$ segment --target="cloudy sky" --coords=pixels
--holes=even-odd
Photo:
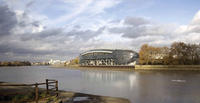
[[[200,0],[0,0],[0,61],[9,60],[18,60],[41,61],[52,59],[68,60],[77,56],[82,52],[87,50],[104,48],[109,49],[129,49],[138,51],[141,45],[145,43],[158,46],[169,46],[172,42],[179,41],[190,43],[199,43],[200,39]]]

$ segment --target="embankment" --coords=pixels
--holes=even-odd
[[[135,65],[135,70],[200,70],[200,65]]]
[[[86,66],[72,65],[68,65],[63,67],[66,67],[64,68],[70,69],[85,70],[107,70],[111,71],[109,70],[116,71],[133,71],[134,70],[134,66],[121,66],[123,65],[117,66]]]

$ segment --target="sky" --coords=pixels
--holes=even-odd
[[[82,52],[93,49],[130,49],[138,52],[141,46],[146,43],[150,45],[159,46],[169,46],[174,42],[199,43],[200,39],[200,0],[0,0],[0,61],[12,61],[16,60],[27,61],[47,61],[51,59],[69,60],[78,56]]]

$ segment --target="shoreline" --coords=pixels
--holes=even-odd
[[[39,99],[39,103],[61,103],[70,102],[89,103],[87,102],[92,103],[130,103],[130,101],[128,99],[116,97],[103,96],[97,95],[88,94],[75,92],[59,90],[58,93],[59,93],[58,97],[49,95],[47,97],[46,94],[46,89],[42,88],[39,88],[40,95]],[[16,87],[12,86],[0,86],[0,98],[0,102],[8,103],[13,102],[18,103],[22,102],[35,103],[34,98],[34,89],[33,87],[21,86]],[[12,84],[14,83],[0,82],[0,85],[3,84]]]
[[[76,70],[100,70],[115,71],[134,71],[134,67],[130,66],[86,66],[72,65],[66,65],[68,66],[59,65],[61,66],[57,65],[50,65],[50,67],[54,67],[67,69]]]
[[[58,66],[50,66],[52,67],[63,68],[75,70],[101,70],[116,71],[129,71],[129,72],[142,70],[143,71],[151,70],[154,71],[158,70],[165,71],[174,71],[172,70],[179,71],[200,71],[200,65],[135,65],[134,67],[132,66],[86,66],[72,65],[64,66],[60,66],[56,65]]]
[[[154,70],[169,71],[173,71],[173,70],[177,71],[181,70],[179,71],[200,71],[200,65],[143,65],[127,66],[87,66],[71,65],[46,65],[49,66],[51,68],[57,69],[61,69],[78,70],[97,70],[114,71],[128,71],[130,72],[142,70],[145,71],[149,70],[156,71]],[[0,66],[1,67],[19,67],[17,66]],[[31,66],[35,66],[37,65],[33,65]],[[42,66],[44,66],[43,64]]]
[[[194,70],[199,71],[200,69],[200,65],[135,65],[135,70],[162,70],[167,71],[168,70],[169,71],[176,70],[189,71]]]

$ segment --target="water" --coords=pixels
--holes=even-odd
[[[59,89],[70,91],[100,95],[106,96],[121,97],[129,99],[133,103],[200,103],[200,72],[196,71],[149,71],[137,72],[115,71],[91,70],[80,70],[58,69],[46,66],[27,66],[29,67],[23,66],[25,67],[0,67],[0,81],[13,82],[22,83],[26,83],[45,82],[45,78],[51,79],[55,79],[59,81]]]

